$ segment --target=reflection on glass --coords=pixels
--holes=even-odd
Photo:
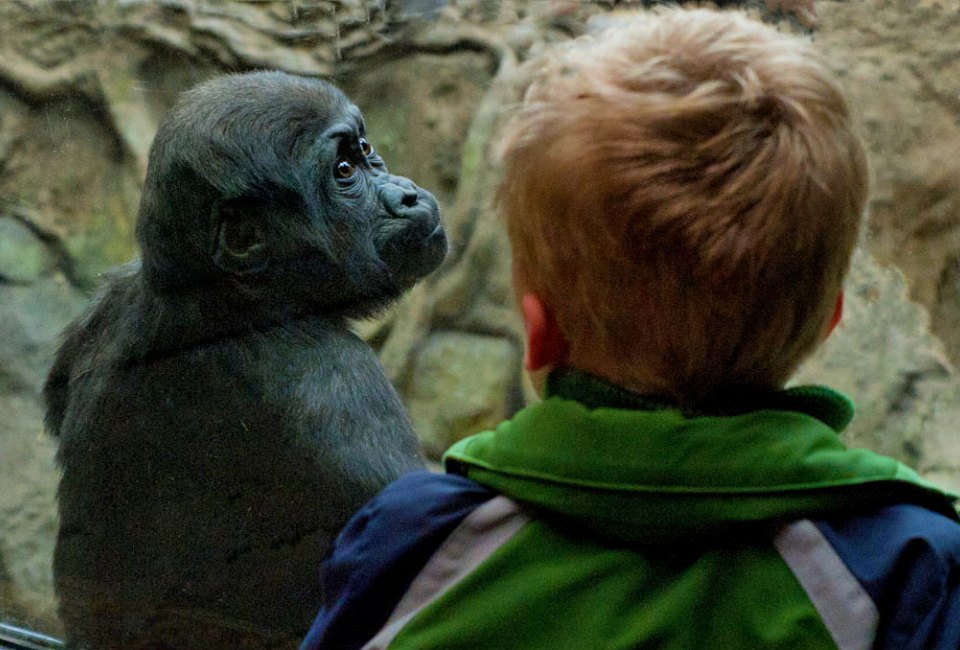
[[[58,528],[56,440],[44,432],[43,389],[64,329],[88,305],[104,272],[137,256],[135,224],[151,146],[158,124],[182,91],[222,74],[265,68],[332,80],[361,109],[374,152],[388,162],[390,173],[406,176],[436,196],[452,248],[437,273],[377,318],[353,323],[354,330],[378,352],[387,376],[402,396],[426,456],[433,462],[455,440],[494,425],[525,403],[517,345],[523,333],[513,309],[506,241],[489,204],[498,175],[495,144],[499,129],[525,87],[519,64],[541,48],[573,38],[626,6],[642,9],[656,2],[549,0],[343,0],[240,2],[116,3],[27,0],[0,4],[0,519],[0,647],[53,648],[64,633],[51,574]],[[960,27],[954,2],[887,3],[817,3],[811,2],[771,2],[763,17],[788,29],[811,33],[842,79],[870,150],[873,178],[870,224],[850,277],[846,323],[822,353],[808,363],[800,378],[829,383],[853,396],[861,410],[847,440],[907,461],[927,477],[954,489],[960,488],[960,444],[953,432],[960,415],[960,382],[952,366],[960,360],[960,126],[957,122]],[[200,588],[194,608],[184,614],[214,629],[224,622],[211,620]],[[277,475],[266,471],[251,481],[252,491],[273,489]],[[229,241],[248,255],[250,231],[236,230]],[[135,534],[119,531],[118,547],[136,544]],[[135,418],[138,397],[116,393],[128,403]],[[230,589],[255,593],[259,585],[238,583]],[[212,521],[196,521],[197,528],[216,529]]]

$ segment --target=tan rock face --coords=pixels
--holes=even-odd
[[[17,621],[51,631],[57,630],[50,566],[57,529],[56,508],[57,469],[54,463],[55,443],[43,432],[43,408],[40,396],[45,374],[59,333],[80,310],[86,300],[58,273],[51,272],[17,286],[0,284],[0,518],[4,522],[0,534],[0,557],[6,577],[0,592],[0,619],[16,615]],[[0,266],[10,259],[0,256]],[[40,242],[34,241],[32,246],[41,246]]]
[[[960,257],[960,22],[956,8],[945,2],[916,2],[912,0],[860,0],[852,2],[818,1],[820,22],[814,41],[831,59],[859,119],[868,148],[873,177],[870,228],[867,244],[882,262],[897,264],[909,280],[910,297],[930,309],[934,332],[943,339],[954,362],[960,361],[960,280],[956,271]]]
[[[479,431],[493,428],[516,408],[519,389],[517,385],[519,358],[517,347],[505,338],[449,332],[437,332],[430,336],[418,357],[406,398],[411,417],[415,422],[425,451],[430,458],[438,458],[453,442]]]
[[[847,283],[844,317],[839,327],[822,347],[804,364],[791,383],[825,383],[852,396],[858,411],[844,437],[848,444],[872,449],[904,461],[931,478],[955,490],[960,490],[960,437],[957,425],[960,420],[960,382],[944,351],[942,342],[929,332],[929,316],[921,306],[907,299],[907,284],[902,274],[894,268],[884,268],[865,250],[856,253]]]

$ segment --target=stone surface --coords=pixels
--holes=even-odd
[[[413,379],[406,396],[407,404],[428,457],[437,459],[450,445],[468,435],[493,427],[509,414],[511,394],[515,394],[519,359],[517,347],[502,338],[451,332],[436,332],[429,337],[416,362]]]
[[[48,249],[27,226],[11,217],[0,217],[0,279],[13,284],[29,283],[54,270],[56,263],[55,258]]]
[[[0,197],[29,207],[40,228],[62,236],[64,246],[74,261],[77,273],[87,287],[93,286],[97,275],[111,266],[128,260],[133,252],[133,223],[139,199],[139,174],[136,167],[130,164],[116,140],[90,107],[74,98],[49,101],[42,110],[35,110],[0,90],[0,139],[9,141],[5,156],[0,155]]]
[[[15,600],[9,603],[0,602],[0,615],[16,616],[19,622],[50,632],[58,631],[50,566],[57,527],[55,498],[59,472],[54,464],[55,442],[43,430],[42,386],[54,352],[58,334],[86,303],[86,299],[58,274],[21,287],[0,284],[0,486],[0,522],[0,554],[9,580],[4,597]]]
[[[955,363],[960,363],[960,298],[955,269],[960,260],[960,101],[960,13],[952,0],[821,0],[817,2],[821,22],[813,41],[831,60],[863,129],[872,169],[871,227],[867,245],[881,261],[898,265],[909,280],[910,296],[931,311],[933,329],[943,340]]]
[[[839,327],[814,357],[807,361],[792,383],[824,383],[851,395],[857,407],[857,414],[845,437],[848,444],[869,448],[895,457],[911,465],[929,478],[955,490],[960,490],[960,376],[948,361],[941,342],[929,332],[929,318],[923,307],[908,300],[906,280],[896,268],[884,268],[863,249],[857,252],[847,283],[844,319]]]

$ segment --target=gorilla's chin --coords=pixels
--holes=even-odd
[[[435,270],[444,260],[448,251],[448,241],[444,230],[438,221],[433,229],[424,236],[417,232],[419,229],[410,228],[394,235],[381,252],[381,258],[391,271],[394,277],[401,286],[408,287]]]

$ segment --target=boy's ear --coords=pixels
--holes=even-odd
[[[566,359],[570,346],[561,331],[550,309],[535,293],[525,293],[521,299],[521,309],[525,326],[526,338],[524,361],[524,367],[527,371],[532,372],[551,366],[561,365]]]
[[[837,297],[833,313],[825,328],[822,338],[825,340],[835,329],[842,319],[844,303],[844,291],[841,289]]]

